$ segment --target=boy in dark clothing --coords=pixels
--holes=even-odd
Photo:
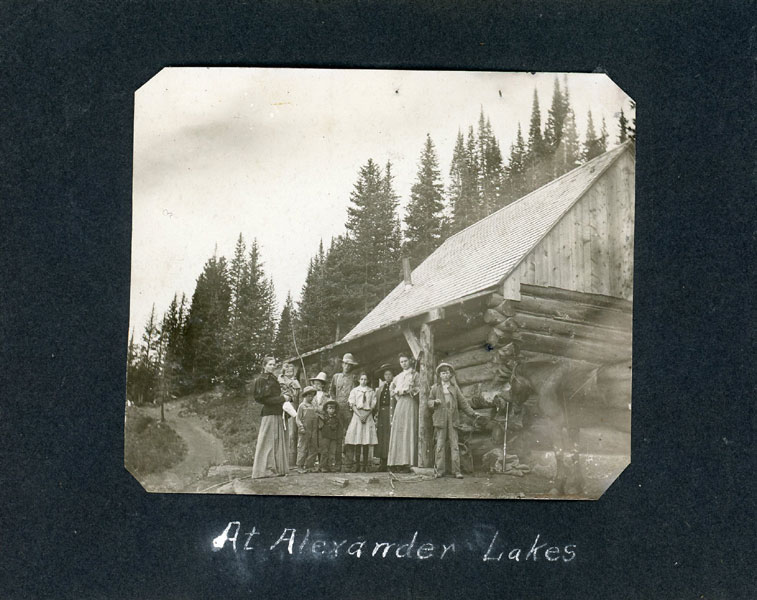
[[[342,442],[344,438],[344,430],[337,410],[338,406],[336,401],[332,399],[328,399],[323,406],[323,412],[319,415],[320,419],[320,451],[321,457],[320,472],[327,472],[338,471],[337,467],[338,459],[341,455],[342,449]]]

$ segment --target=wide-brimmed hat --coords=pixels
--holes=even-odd
[[[328,406],[333,404],[333,405],[338,407],[338,403],[334,399],[330,398],[323,403],[322,407],[324,411],[325,411]]]
[[[373,372],[377,374],[383,375],[383,372],[390,371],[394,374],[396,374],[398,367],[394,365],[388,363],[384,363]]]
[[[344,363],[346,363],[354,366],[359,364],[351,353],[347,353],[343,356],[342,361]]]
[[[455,375],[455,371],[454,367],[450,364],[446,362],[441,362],[436,368],[436,372],[439,373],[439,372],[442,368],[446,368],[450,370],[450,371],[453,376]]]
[[[317,376],[310,378],[309,381],[320,381],[327,384],[328,378],[325,372],[319,372]]]
[[[312,386],[307,386],[303,389],[302,393],[302,397],[306,396],[310,394],[316,394],[317,390]]]

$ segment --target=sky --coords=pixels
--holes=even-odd
[[[159,319],[177,293],[190,299],[205,262],[215,253],[230,258],[240,232],[247,242],[257,239],[267,275],[273,277],[280,308],[289,291],[297,302],[310,260],[322,239],[327,247],[331,238],[343,232],[351,192],[361,166],[370,158],[382,166],[391,160],[401,213],[408,201],[427,132],[435,144],[445,187],[457,132],[476,125],[481,109],[489,117],[506,161],[520,121],[526,138],[535,88],[538,93],[543,124],[547,119],[556,74],[325,69],[231,68],[165,68],[135,92],[132,257],[130,326],[139,336],[154,304]],[[603,115],[613,144],[617,141],[617,116],[621,108],[630,115],[629,97],[604,74],[567,74],[567,83],[580,137],[585,134],[587,113],[590,109],[598,133]]]

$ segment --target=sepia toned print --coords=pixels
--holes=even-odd
[[[127,374],[125,465],[148,491],[209,493],[456,498],[597,499],[630,462],[635,152],[635,104],[604,75],[268,69],[168,69],[136,92],[132,304]]]

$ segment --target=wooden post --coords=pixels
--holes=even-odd
[[[417,360],[422,349],[420,342],[415,334],[409,326],[406,326],[401,329],[413,356],[413,358]]]
[[[427,403],[430,393],[430,389],[434,382],[435,364],[433,325],[425,323],[421,326],[420,335],[420,345],[421,349],[419,373],[420,382],[418,448],[418,462],[420,467],[431,467],[433,463],[433,428],[430,411]]]

